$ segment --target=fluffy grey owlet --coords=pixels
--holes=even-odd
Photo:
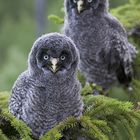
[[[19,76],[12,89],[12,93],[9,106],[10,112],[14,114],[18,118],[22,120],[32,129],[32,133],[35,138],[38,138],[57,124],[68,117],[73,116],[79,118],[82,114],[83,107],[83,103],[80,94],[80,85],[76,77],[78,61],[79,59],[77,50],[74,44],[71,39],[63,35],[56,33],[51,33],[42,36],[36,40],[33,46],[29,55],[28,64],[28,69]]]
[[[65,34],[71,38],[75,43],[80,53],[80,60],[81,58],[80,69],[85,76],[88,83],[95,83],[101,86],[105,89],[110,88],[112,84],[118,81],[122,84],[128,85],[132,79],[133,72],[132,67],[133,58],[135,57],[136,51],[134,47],[128,42],[127,35],[124,29],[121,25],[116,18],[109,14],[108,9],[108,0],[66,0],[64,1],[66,15],[65,18],[64,30]]]

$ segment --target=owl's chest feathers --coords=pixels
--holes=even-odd
[[[36,87],[34,86],[29,89],[29,93],[27,95],[25,103],[25,108],[23,108],[27,111],[25,112],[29,112],[33,110],[35,111],[33,113],[39,112],[45,116],[47,115],[45,114],[51,114],[49,115],[57,114],[58,112],[67,110],[70,107],[69,100],[74,100],[74,94],[73,89],[74,91],[75,86],[76,85],[72,84],[68,86],[70,88],[67,88],[67,84],[63,85],[56,86],[55,84],[53,85],[49,85],[45,87]]]
[[[72,82],[67,82],[67,84],[57,86],[55,85],[50,85],[45,87],[41,87],[33,86],[30,88],[25,101],[22,109],[23,113],[22,118],[31,128],[31,129],[35,131],[35,135],[37,134],[41,135],[42,134],[53,127],[61,121],[67,118],[68,117],[73,116],[77,117],[81,115],[82,106],[81,97],[79,92],[80,88],[79,85],[77,85],[76,81],[70,81]]]
[[[87,47],[87,43],[90,48],[95,49],[93,48],[97,49],[103,46],[104,47],[105,47],[107,38],[108,38],[109,30],[109,26],[104,18],[93,17],[93,15],[91,19],[91,17],[89,18],[84,17],[80,19],[73,19],[75,20],[70,19],[68,20],[70,33],[69,34],[70,37],[74,40],[76,44],[81,45],[78,47],[82,48]],[[102,26],[102,30],[101,28]]]

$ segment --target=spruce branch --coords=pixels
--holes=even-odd
[[[3,130],[3,134],[5,131],[5,135],[10,138],[14,137],[15,139],[20,138],[23,140],[31,140],[30,134],[31,136],[31,131],[29,127],[27,127],[25,123],[20,120],[19,120],[10,113],[6,111],[1,111],[0,114],[0,129]]]

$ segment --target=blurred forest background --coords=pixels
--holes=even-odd
[[[20,73],[27,69],[27,63],[28,55],[34,41],[42,34],[52,32],[60,32],[61,28],[64,24],[56,24],[55,21],[49,20],[48,17],[50,15],[56,15],[62,18],[62,20],[55,16],[56,21],[63,22],[64,13],[63,8],[63,0],[13,0],[15,1],[9,0],[0,0],[0,93],[1,91],[0,98],[0,107],[7,108],[7,97],[9,97],[9,93],[12,87],[14,82],[17,78]],[[110,0],[110,12],[118,18],[122,22],[128,33],[129,38],[132,43],[136,46],[138,51],[140,52],[140,5],[140,0]],[[135,69],[135,79],[133,82],[133,94],[131,99],[131,94],[127,94],[126,90],[121,87],[114,87],[111,92],[109,96],[125,101],[131,100],[136,105],[139,110],[140,106],[140,53],[137,56],[136,61],[134,65]],[[140,127],[137,131],[137,139],[140,140]],[[7,95],[6,100],[6,105],[1,102],[4,100],[3,94]],[[3,92],[7,90],[8,92]]]
[[[11,88],[18,75],[27,68],[27,60],[28,54],[31,48],[33,43],[36,39],[37,37],[43,33],[53,32],[60,31],[60,25],[58,25],[48,20],[48,15],[53,14],[59,15],[59,16],[63,17],[64,14],[62,10],[63,6],[63,0],[13,0],[15,1],[7,0],[0,0],[0,91],[9,91]],[[127,0],[111,0],[110,3],[111,8],[114,8],[124,4],[128,2]]]

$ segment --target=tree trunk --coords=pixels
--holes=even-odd
[[[37,36],[39,36],[44,33],[45,33],[46,23],[46,14],[47,0],[35,0],[35,13],[36,17],[37,31]]]

